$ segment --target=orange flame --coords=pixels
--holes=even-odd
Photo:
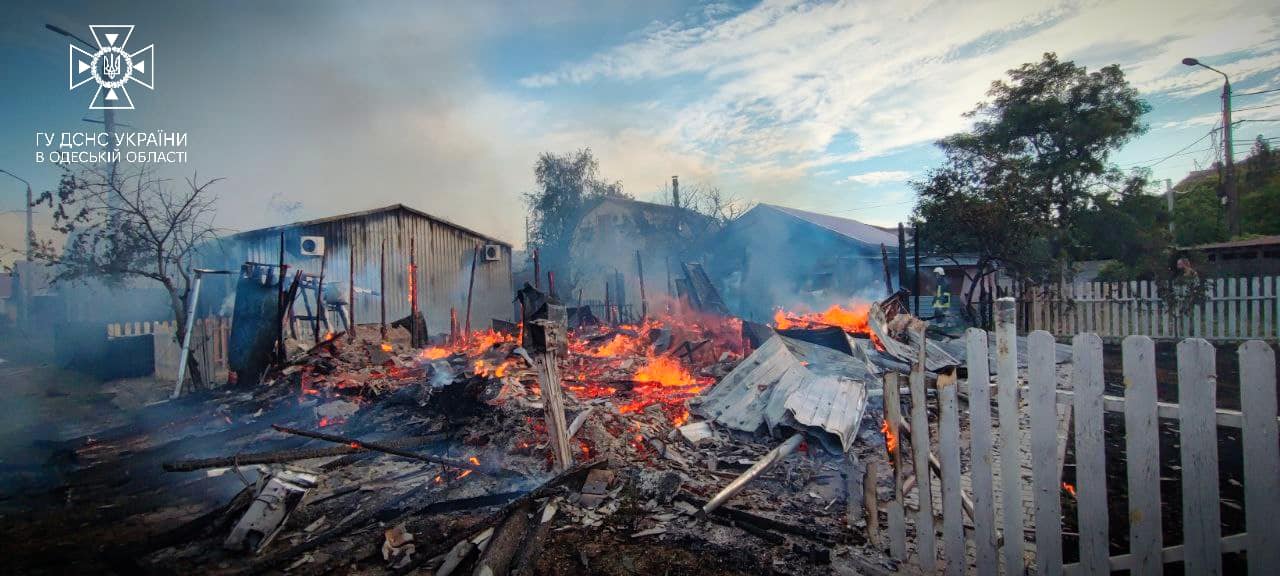
[[[775,312],[774,319],[775,326],[780,329],[801,328],[812,328],[820,326],[836,326],[848,332],[865,334],[869,332],[868,318],[871,304],[864,302],[854,302],[847,308],[838,304],[834,304],[821,313],[802,313],[790,312],[780,309]]]
[[[693,386],[697,384],[696,380],[678,361],[666,356],[650,358],[648,363],[636,372],[632,379],[636,382],[647,383],[655,383],[665,387],[682,387]]]
[[[887,418],[882,421],[881,432],[884,434],[887,450],[890,455],[896,453],[898,441],[897,435],[890,425],[890,424]]]
[[[442,347],[432,346],[423,350],[420,355],[421,358],[427,360],[437,360],[448,356],[452,353],[447,349]]]
[[[392,352],[393,348],[391,344],[387,342],[383,342],[380,346],[381,350],[385,352]]]
[[[1062,487],[1073,499],[1076,498],[1076,489],[1074,485],[1066,482],[1062,482]]]

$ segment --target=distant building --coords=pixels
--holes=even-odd
[[[476,267],[471,316],[473,329],[490,327],[491,319],[513,320],[512,249],[508,243],[398,203],[386,207],[244,232],[221,238],[205,251],[200,266],[237,271],[245,261],[277,265],[283,238],[284,258],[291,277],[296,269],[320,275],[323,260],[326,300],[350,301],[348,286],[354,244],[357,324],[378,323],[380,316],[380,290],[382,251],[385,242],[385,297],[388,323],[409,316],[409,262],[412,243],[417,265],[415,290],[431,334],[447,333],[451,307],[463,322],[473,259]],[[235,277],[211,277],[201,298],[203,313],[229,315],[235,281]],[[330,314],[329,325],[341,327],[341,321]],[[314,237],[323,239],[323,248],[317,253]],[[303,310],[300,302],[294,310]]]
[[[1252,276],[1280,274],[1280,235],[1274,235],[1224,242],[1205,244],[1182,248],[1183,252],[1200,252],[1206,261],[1205,269],[1198,271],[1203,275],[1226,276]]]
[[[837,303],[846,303],[852,298],[877,299],[886,296],[881,244],[891,257],[890,273],[896,288],[898,240],[895,232],[851,219],[768,204],[760,204],[727,225],[719,234],[710,257],[710,273],[722,290],[722,297],[730,309],[749,320],[762,321],[770,318],[775,308],[804,306],[814,309]]]
[[[680,275],[680,262],[699,254],[701,242],[716,232],[717,224],[714,219],[686,208],[613,197],[596,199],[587,207],[575,230],[571,247],[573,294],[564,293],[563,271],[554,271],[560,278],[559,295],[566,303],[575,304],[580,298],[584,304],[599,304],[605,302],[606,282],[612,283],[609,289],[612,302],[616,304],[620,295],[630,308],[633,316],[639,316],[641,305],[637,258],[638,253],[643,263],[645,294],[653,304],[672,294],[668,279]]]

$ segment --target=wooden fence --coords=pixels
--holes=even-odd
[[[952,373],[936,378],[936,407],[929,407],[924,370],[917,363],[910,377],[910,426],[902,421],[897,374],[885,375],[886,418],[894,430],[907,430],[892,453],[895,491],[887,510],[890,554],[932,572],[995,574],[1002,563],[1006,574],[1024,573],[1027,542],[1022,535],[1032,533],[1036,574],[1101,573],[1126,569],[1135,574],[1160,574],[1165,563],[1184,561],[1186,574],[1220,574],[1223,553],[1247,551],[1249,574],[1280,574],[1280,448],[1278,444],[1275,354],[1268,344],[1252,340],[1239,346],[1242,411],[1216,409],[1215,347],[1202,338],[1186,339],[1177,345],[1178,404],[1158,402],[1154,342],[1148,336],[1129,336],[1122,343],[1124,397],[1104,395],[1102,340],[1097,334],[1079,334],[1073,337],[1069,389],[1057,385],[1054,336],[1037,329],[1028,338],[1026,385],[1019,385],[1014,299],[1002,298],[997,305],[995,384],[990,384],[987,332],[973,328],[966,333],[968,380],[959,383]],[[1236,441],[1242,442],[1246,532],[1224,536],[1220,532],[1217,427],[1241,428]],[[1183,543],[1163,542],[1158,418],[1173,418],[1179,421]],[[1057,423],[1059,405],[1074,412],[1077,517],[1079,529],[1079,564],[1063,565],[1060,445]],[[1124,412],[1128,510],[1110,510],[1105,470],[1103,412]],[[930,452],[937,453],[938,480],[925,473],[916,476],[916,518],[913,544],[908,548],[904,512],[903,449],[909,442],[916,470],[929,470]],[[1108,515],[1127,518],[1130,533],[1128,554],[1109,555]],[[970,467],[962,469],[959,398],[967,396]],[[931,492],[935,481],[941,484],[941,558]],[[936,408],[936,442],[931,441],[929,414]],[[1028,456],[1031,474],[1027,483],[1020,472]],[[991,412],[993,387],[998,418],[994,424]],[[966,562],[966,547],[973,549],[973,563]],[[997,520],[996,496],[1000,496],[1000,514]],[[966,533],[965,515],[974,528]]]
[[[196,320],[192,332],[191,350],[202,368],[204,377],[209,382],[225,382],[228,374],[228,342],[231,326],[231,319],[226,317],[212,317]],[[176,378],[182,350],[174,336],[174,330],[178,329],[173,322],[159,323],[155,330],[155,378],[172,383]]]
[[[1177,309],[1161,298],[1159,289],[1152,281],[1106,282],[1078,282],[1036,287],[1022,291],[1019,301],[1022,331],[1045,330],[1056,336],[1067,337],[1078,333],[1091,332],[1107,339],[1117,339],[1132,335],[1147,335],[1157,339],[1200,338],[1217,341],[1238,341],[1250,339],[1275,339],[1280,337],[1280,277],[1205,278],[1203,301],[1183,309]]]

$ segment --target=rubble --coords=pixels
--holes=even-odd
[[[773,335],[753,351],[744,340],[744,324],[735,318],[684,311],[684,315],[654,315],[635,325],[584,324],[573,330],[487,330],[414,349],[408,329],[359,326],[354,333],[329,334],[318,345],[286,346],[292,355],[253,386],[200,392],[152,409],[174,424],[164,431],[121,430],[76,446],[90,466],[69,476],[93,476],[92,464],[117,458],[137,490],[171,494],[176,486],[191,485],[195,494],[227,493],[215,508],[168,529],[166,536],[130,543],[128,564],[140,572],[190,572],[209,565],[237,574],[324,572],[526,574],[562,571],[564,565],[600,573],[683,572],[710,566],[711,572],[825,574],[835,565],[883,565],[885,555],[847,522],[846,492],[856,487],[858,503],[875,490],[843,478],[846,458],[883,459],[878,418],[863,418],[885,368],[870,332],[807,334],[805,326],[791,326],[789,335]],[[568,465],[559,474],[546,416],[545,362],[552,362],[562,384]],[[289,505],[273,509],[271,518],[257,511],[290,477]],[[216,476],[184,474],[216,468]]]

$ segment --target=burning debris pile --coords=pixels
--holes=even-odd
[[[68,443],[65,502],[90,521],[128,519],[128,529],[100,535],[113,551],[111,560],[130,571],[180,573],[213,570],[222,573],[506,573],[828,573],[836,562],[871,574],[900,568],[866,541],[862,527],[863,477],[851,463],[883,456],[882,418],[863,416],[883,374],[911,361],[894,353],[908,344],[900,331],[882,329],[881,308],[867,304],[812,315],[779,313],[776,334],[729,317],[693,312],[652,316],[635,325],[567,327],[563,355],[535,353],[530,331],[546,328],[544,349],[555,350],[551,329],[539,319],[414,348],[407,330],[360,326],[355,333],[332,334],[267,373],[260,386],[203,393],[150,408],[152,418],[167,423],[144,434],[129,426]],[[565,467],[555,455],[547,374],[557,374],[571,463]],[[60,550],[55,539],[34,556]],[[832,329],[844,343],[832,347]],[[207,512],[210,496],[222,504]]]

